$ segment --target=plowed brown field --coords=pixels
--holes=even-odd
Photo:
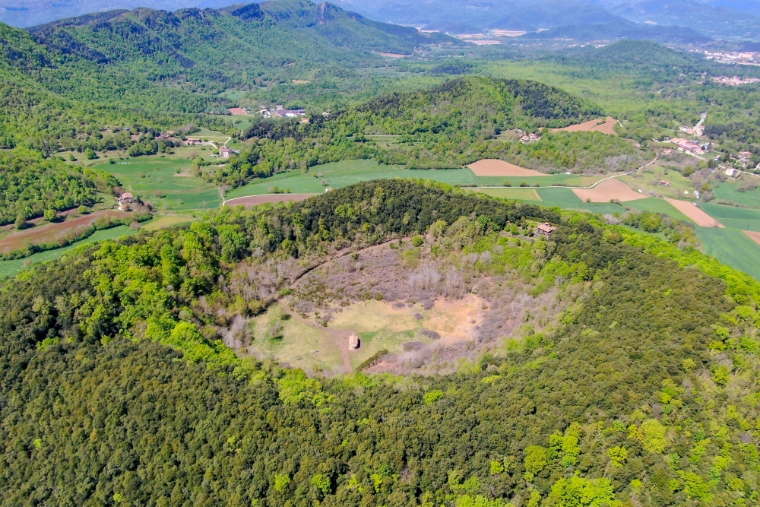
[[[546,174],[533,170],[520,167],[501,160],[489,159],[483,159],[468,166],[476,176],[537,176],[547,176]]]
[[[584,201],[597,202],[609,202],[614,199],[616,199],[622,202],[637,200],[646,198],[647,196],[634,191],[624,183],[618,179],[611,179],[601,183],[592,189],[573,189],[573,192]]]
[[[760,244],[760,232],[752,231],[744,231],[746,235],[759,244]]]
[[[65,237],[70,234],[75,234],[89,227],[97,220],[103,218],[125,218],[131,215],[129,213],[115,210],[105,210],[78,217],[69,219],[63,222],[40,225],[33,228],[14,233],[0,240],[0,253],[8,253],[25,248],[28,245],[53,243]]]
[[[617,135],[614,129],[618,121],[611,117],[607,117],[603,123],[600,123],[601,120],[593,120],[580,124],[578,124],[558,129],[551,129],[552,132],[562,131],[573,132],[590,131],[603,133],[609,135]]]
[[[676,199],[665,198],[666,201],[675,207],[699,226],[706,227],[712,227],[723,228],[724,226],[715,219],[689,201],[675,200]]]

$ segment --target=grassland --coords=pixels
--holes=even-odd
[[[722,229],[697,227],[696,232],[703,246],[704,252],[717,258],[723,263],[745,272],[760,280],[760,246],[740,230],[728,228]]]
[[[148,231],[153,231],[174,226],[188,224],[197,219],[193,217],[185,215],[156,215],[152,220],[143,225],[142,229]]]
[[[654,165],[639,170],[630,175],[619,178],[633,189],[638,191],[640,188],[646,195],[660,196],[678,199],[682,199],[686,196],[694,196],[693,185],[690,179],[685,177],[678,172],[659,165]],[[669,186],[664,186],[656,183],[662,179],[672,184]]]
[[[479,185],[479,180],[469,169],[423,170],[411,170],[396,166],[383,166],[372,160],[352,160],[311,167],[307,173],[296,171],[281,173],[263,180],[258,180],[232,191],[225,196],[228,199],[250,195],[257,195],[271,193],[271,188],[275,186],[283,190],[288,190],[292,193],[319,193],[324,192],[325,185],[320,182],[325,179],[329,187],[339,188],[363,181],[379,179],[406,178],[416,178],[427,179],[455,185]]]
[[[83,240],[61,248],[38,253],[26,258],[22,259],[7,261],[0,261],[0,279],[15,276],[32,265],[60,258],[64,254],[79,247],[93,242],[117,238],[132,235],[138,232],[126,226],[120,226],[110,229],[97,231],[89,237]]]
[[[725,227],[742,230],[760,232],[760,210],[744,208],[739,208],[707,203],[701,205],[701,208],[711,216],[721,222]]]
[[[692,223],[692,221],[681,212],[666,201],[659,198],[648,198],[624,203],[626,207],[630,207],[638,210],[664,214],[683,221]]]
[[[115,164],[105,163],[94,166],[114,175],[128,191],[153,204],[159,210],[183,211],[215,208],[221,205],[221,199],[216,187],[188,173],[191,163],[188,159],[152,157],[118,160]]]
[[[734,203],[741,206],[756,208],[760,208],[760,188],[751,191],[743,192],[737,191],[738,182],[734,181],[727,181],[714,188],[715,200],[719,202],[721,201]],[[752,177],[750,176],[742,176],[745,177]]]
[[[528,186],[533,187],[542,187],[559,185],[562,186],[589,186],[604,178],[606,176],[587,176],[560,174],[553,174],[542,176],[483,176],[477,177],[480,185],[487,186],[504,186],[508,183],[512,187]]]
[[[480,188],[469,190],[472,191],[482,193],[493,197],[537,202],[542,200],[536,189],[526,188],[487,188],[489,189]]]

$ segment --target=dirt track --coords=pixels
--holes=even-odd
[[[690,202],[686,201],[665,198],[665,200],[693,221],[699,226],[704,227],[711,227],[722,228],[725,227],[715,219],[699,208]]]
[[[250,207],[266,203],[293,202],[302,201],[317,194],[264,194],[266,195],[249,196],[231,199],[224,202],[224,205],[235,206],[241,205]]]
[[[622,202],[637,200],[646,198],[647,196],[634,191],[624,183],[618,179],[609,179],[590,189],[573,189],[574,193],[585,202],[609,202],[614,199],[616,199]]]
[[[557,129],[551,129],[552,132],[562,131],[573,132],[579,132],[583,131],[598,132],[609,135],[617,135],[614,129],[618,121],[611,117],[607,117],[604,123],[599,124],[601,120],[593,120],[580,124],[573,125],[568,127]]]
[[[476,176],[495,176],[499,177],[516,176],[548,176],[538,171],[528,169],[517,166],[504,161],[492,159],[483,159],[468,166]]]

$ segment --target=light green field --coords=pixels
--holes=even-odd
[[[687,195],[693,196],[693,185],[690,179],[683,176],[678,172],[672,169],[669,170],[657,165],[636,171],[635,175],[621,177],[620,180],[624,182],[634,189],[642,189],[648,192],[650,191],[665,197],[682,199]],[[656,185],[655,181],[665,180],[671,183],[671,186]]]
[[[306,175],[300,171],[291,171],[278,174],[270,178],[255,181],[243,187],[238,188],[225,195],[227,199],[238,197],[271,193],[270,188],[276,186],[283,190],[289,189],[291,193],[322,193],[325,187],[321,182],[323,179],[327,181],[327,185],[333,188],[339,188],[360,182],[379,179],[406,178],[427,179],[455,185],[478,185],[478,180],[470,169],[422,170],[412,170],[394,166],[383,166],[372,160],[352,160],[311,167]]]
[[[216,187],[198,178],[187,173],[191,163],[187,159],[169,158],[163,158],[156,156],[120,160],[113,164],[105,163],[94,166],[115,176],[125,188],[145,201],[151,202],[157,209],[170,211],[216,208],[222,204]]]
[[[557,185],[582,187],[591,185],[605,176],[586,176],[559,174],[553,174],[544,176],[510,176],[504,177],[482,176],[478,177],[479,183],[485,186],[493,185],[496,186],[504,186],[507,181],[511,187],[520,187],[523,183],[525,186],[542,187]]]
[[[753,208],[760,208],[760,188],[751,191],[743,192],[739,192],[736,190],[737,186],[737,182],[733,181],[727,181],[714,188],[713,194],[714,193],[716,201],[726,201]],[[752,176],[745,176],[744,177],[748,178]]]
[[[188,135],[191,137],[206,139],[210,141],[221,142],[225,142],[230,136],[223,134],[225,133],[210,130],[206,128],[200,128],[198,131]]]
[[[692,221],[681,212],[663,199],[657,198],[648,198],[639,200],[631,201],[624,203],[625,207],[630,207],[641,211],[645,211],[663,214],[670,216],[678,220],[693,223]]]
[[[760,232],[760,210],[734,207],[706,203],[699,206],[711,216],[719,221],[726,227],[743,230]]]
[[[89,237],[65,247],[38,253],[26,258],[22,259],[6,261],[0,261],[0,279],[15,276],[28,267],[32,265],[60,258],[63,254],[84,245],[98,241],[107,240],[132,235],[138,232],[126,226],[120,226],[110,229],[97,231]]]
[[[542,199],[535,189],[515,188],[479,188],[479,189],[468,190],[485,194],[493,197],[509,199],[515,199],[531,201],[541,201]]]
[[[703,246],[704,252],[717,258],[721,262],[747,273],[760,281],[760,246],[740,230],[727,228],[723,229],[697,227],[696,232]]]
[[[196,220],[196,219],[191,216],[181,215],[157,215],[141,228],[147,231],[153,231],[178,225],[188,224]]]

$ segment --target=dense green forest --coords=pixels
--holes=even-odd
[[[74,208],[81,205],[91,206],[96,201],[96,192],[110,192],[118,183],[113,177],[101,171],[68,165],[56,158],[44,159],[33,152],[17,152],[0,152],[0,225],[16,222],[21,227],[26,220],[42,216],[45,210],[59,211]]]
[[[262,505],[508,506],[755,505],[760,471],[758,448],[758,283],[695,252],[622,227],[608,227],[592,216],[458,193],[451,189],[403,181],[381,181],[355,185],[301,203],[264,209],[225,209],[194,225],[86,248],[55,263],[39,267],[3,287],[0,429],[5,446],[0,475],[3,504],[110,505]],[[311,378],[268,361],[240,360],[220,342],[218,333],[231,319],[261,311],[298,273],[338,249],[355,248],[425,232],[438,255],[455,257],[488,251],[493,262],[478,261],[477,270],[513,270],[537,291],[555,290],[569,298],[569,287],[583,286],[583,296],[564,313],[559,326],[538,334],[526,328],[476,363],[464,365],[456,375],[426,377],[362,376]],[[558,225],[550,240],[527,240],[513,233],[539,220]]]

